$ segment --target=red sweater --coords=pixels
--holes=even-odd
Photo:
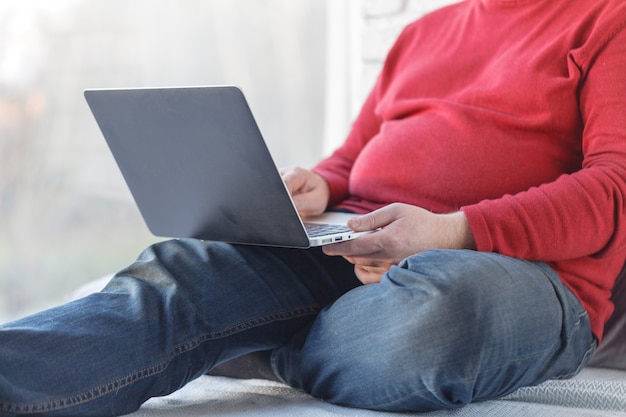
[[[462,210],[467,216],[478,250],[494,252],[518,258],[548,262],[580,300],[589,313],[594,334],[601,340],[604,324],[614,309],[609,299],[614,282],[626,257],[626,2],[620,0],[469,0],[434,12],[407,26],[391,50],[381,73],[342,147],[313,169],[327,179],[331,189],[331,205],[364,213],[393,202],[409,203],[440,213]]]

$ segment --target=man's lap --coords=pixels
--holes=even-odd
[[[551,269],[544,264],[527,262],[498,255],[471,251],[432,251],[411,257],[385,275],[381,283],[359,287],[347,293],[321,312],[306,335],[296,336],[290,343],[274,352],[273,363],[276,372],[283,380],[329,401],[352,406],[385,410],[426,410],[461,406],[469,402],[499,397],[521,386],[533,385],[548,379],[575,373],[594,344],[584,309]]]
[[[359,286],[349,264],[341,258],[326,258],[319,249],[304,251],[227,245],[195,241],[169,241],[152,246],[132,265],[120,273],[102,293],[71,307],[62,307],[53,315],[45,313],[26,319],[19,326],[4,326],[4,351],[18,362],[3,363],[9,367],[1,372],[11,380],[10,372],[24,373],[19,361],[24,357],[31,374],[46,375],[33,390],[18,402],[34,408],[44,395],[47,404],[69,404],[81,393],[66,389],[72,379],[77,390],[129,377],[128,394],[137,392],[142,384],[157,389],[151,395],[164,395],[170,386],[180,386],[193,368],[195,375],[229,358],[257,350],[273,349],[273,368],[283,380],[330,401],[357,407],[390,410],[418,410],[457,406],[506,394],[515,388],[575,372],[593,341],[581,306],[548,267],[491,254],[468,251],[432,251],[411,257],[385,275],[380,284]],[[80,355],[77,350],[63,362],[46,361],[47,345],[63,350],[53,332],[67,333],[71,321],[76,338],[68,337],[68,345],[80,342]],[[97,373],[87,371],[83,364],[98,365],[102,359],[95,354],[106,350],[111,360],[120,352],[132,352],[133,360],[115,361]],[[116,408],[112,397],[104,391],[88,393],[113,412],[132,411],[128,406]],[[151,376],[133,379],[128,376],[162,361],[168,362]],[[13,337],[34,352],[20,352],[9,347]],[[47,333],[29,343],[30,326]],[[34,369],[30,357],[39,357],[42,369]],[[78,414],[96,405],[82,404]],[[11,411],[11,397],[2,406]],[[125,388],[115,387],[115,393],[123,394]],[[30,385],[36,380],[20,378]],[[68,416],[70,408],[59,409]]]

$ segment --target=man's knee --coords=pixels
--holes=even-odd
[[[381,283],[358,288],[345,295],[320,314],[302,346],[287,348],[278,352],[278,363],[283,366],[279,373],[288,381],[332,402],[373,409],[426,411],[431,409],[459,407],[475,399],[474,389],[490,358],[498,357],[504,366],[513,357],[528,333],[519,319],[527,309],[534,322],[533,307],[538,300],[522,288],[528,285],[517,272],[508,271],[507,258],[464,251],[433,251],[409,258],[386,274]],[[542,351],[544,346],[531,346],[533,342],[524,344],[533,351]],[[553,336],[558,324],[547,330]],[[544,279],[542,292],[549,288]],[[533,333],[538,325],[532,323]]]
[[[447,381],[465,381],[468,370],[467,363],[473,362],[472,355],[479,355],[477,341],[481,339],[480,326],[475,322],[476,316],[460,301],[463,296],[455,287],[454,279],[437,279],[403,268],[394,268],[381,283],[358,288],[343,296],[329,308],[321,313],[309,333],[301,348],[288,347],[277,352],[279,372],[288,382],[306,389],[314,395],[336,403],[373,409],[425,411],[445,407],[457,407],[469,401],[469,396],[457,394],[465,391],[457,389],[454,395],[446,393],[446,384],[442,377]]]

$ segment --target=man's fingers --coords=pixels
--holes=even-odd
[[[348,226],[355,231],[365,231],[374,230],[385,227],[397,219],[399,214],[399,206],[394,204],[379,209],[367,214],[352,218],[348,222]]]
[[[383,275],[387,272],[389,268],[369,267],[360,265],[356,265],[354,270],[357,277],[363,284],[374,284],[379,283]]]
[[[298,170],[295,168],[289,168],[280,170],[281,175],[284,182],[290,194],[295,194],[302,187],[304,182],[304,178],[300,175],[298,175]]]
[[[302,216],[314,216],[319,214],[317,206],[313,207],[312,205],[315,201],[311,197],[311,193],[304,193],[300,194],[292,195],[292,199],[297,210]]]

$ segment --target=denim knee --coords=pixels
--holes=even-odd
[[[460,407],[470,402],[501,396],[524,384],[536,383],[547,360],[558,348],[561,330],[562,310],[555,296],[555,291],[542,266],[497,255],[465,251],[432,251],[411,257],[387,273],[380,284],[357,288],[342,297],[319,315],[306,337],[276,351],[273,362],[277,373],[288,382],[335,403],[372,409],[425,411]]]
[[[373,409],[425,411],[445,407],[449,408],[467,403],[469,398],[444,399],[446,381],[465,378],[451,378],[454,372],[466,372],[468,350],[484,339],[480,326],[476,324],[473,304],[480,300],[479,289],[457,283],[454,274],[422,270],[407,259],[401,266],[392,268],[379,284],[357,288],[342,297],[319,315],[301,349],[284,348],[275,353],[275,363],[279,376],[287,371],[286,382],[300,386],[317,396],[339,404]],[[423,255],[417,265],[428,264]]]

